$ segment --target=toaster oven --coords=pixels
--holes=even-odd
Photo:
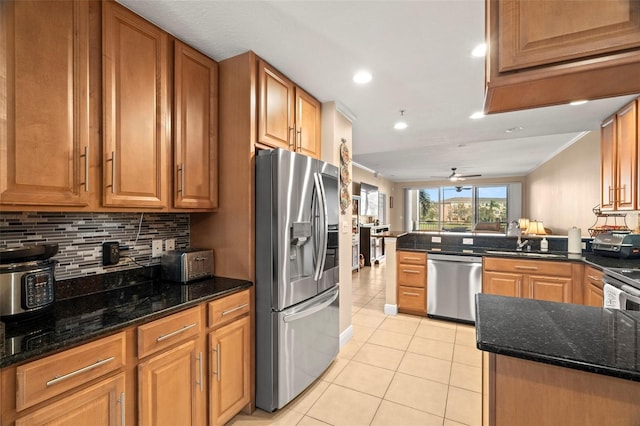
[[[163,279],[176,282],[186,283],[213,276],[214,270],[213,250],[209,249],[202,249],[192,248],[190,249],[169,251],[163,254],[161,261],[161,273]]]

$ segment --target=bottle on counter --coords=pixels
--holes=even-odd
[[[548,250],[548,241],[545,236],[543,238],[540,243],[540,248],[541,252],[547,252]]]

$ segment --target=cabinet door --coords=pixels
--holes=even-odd
[[[499,41],[499,71],[502,72],[590,57],[640,47],[640,27],[638,23],[638,9],[637,2],[633,0],[608,1],[590,0],[583,0],[578,3],[562,1],[533,1],[503,0],[498,3]]]
[[[398,301],[398,308],[400,312],[412,313],[422,315],[426,315],[427,298],[425,288],[411,287],[400,285],[398,285],[397,299]]]
[[[166,207],[167,156],[166,116],[167,112],[167,34],[158,28],[114,2],[103,2],[103,9],[103,175],[103,203],[107,206],[142,207]]]
[[[530,275],[528,280],[529,290],[523,297],[529,297],[533,299],[559,302],[572,303],[572,282],[571,278],[534,275]]]
[[[295,88],[293,83],[264,61],[258,61],[259,85],[258,142],[277,148],[282,148],[294,150],[294,106],[295,102],[294,93]]]
[[[250,334],[249,317],[246,316],[216,330],[210,334],[210,381],[211,385],[209,406],[210,410],[210,424],[223,425],[242,409],[246,405],[250,402]]]
[[[321,103],[300,88],[295,88],[296,98],[296,115],[295,119],[296,127],[296,151],[309,156],[320,159],[321,155]]]
[[[140,425],[166,426],[183,425],[201,425],[203,421],[201,410],[203,399],[203,367],[202,352],[198,350],[196,341],[192,340],[167,351],[158,354],[139,364],[138,368],[139,420]]]
[[[497,272],[487,272],[486,270],[483,274],[483,280],[482,284],[484,293],[514,297],[522,297],[523,293],[523,274],[517,274]]]
[[[82,390],[75,392],[64,398],[17,419],[16,418],[15,426],[56,425],[70,425],[123,426],[125,417],[125,407],[123,403],[125,396],[125,374],[121,373]]]
[[[616,139],[617,151],[616,157],[617,163],[616,184],[616,210],[636,210],[637,178],[638,174],[637,167],[637,160],[638,130],[636,101],[634,101],[623,108],[616,116],[617,123],[616,128]]]
[[[603,292],[602,288],[595,285],[591,283],[587,283],[584,289],[584,304],[588,306],[603,307],[604,301]]]
[[[174,121],[174,184],[174,207],[183,208],[212,209],[217,207],[218,200],[217,143],[218,66],[216,62],[186,45],[176,40],[175,44],[174,101],[175,108]]]
[[[0,3],[0,37],[4,39],[0,46],[0,91],[4,95],[0,105],[0,115],[6,123],[0,129],[0,202],[7,205],[56,206],[88,206],[90,191],[96,184],[89,181],[89,59],[88,3],[75,1],[8,1]]]
[[[615,115],[604,121],[601,127],[601,208],[605,210],[613,210],[615,207],[615,200],[614,196],[616,189],[616,157],[617,157],[615,140],[616,136],[616,124]]]

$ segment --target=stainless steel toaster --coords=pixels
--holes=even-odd
[[[161,260],[161,271],[163,279],[183,283],[213,276],[214,272],[214,266],[213,251],[210,249],[203,249],[191,248],[189,249],[169,251],[164,253]]]

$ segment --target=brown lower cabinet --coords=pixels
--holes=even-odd
[[[248,409],[251,402],[250,294],[248,289],[159,319],[25,364],[10,366],[1,370],[0,423],[4,426],[55,424],[120,426],[126,424],[153,425],[185,425],[224,424],[242,409]],[[208,337],[209,347],[218,351],[206,351]]]
[[[419,252],[397,251],[397,302],[399,312],[421,315],[426,315],[426,308],[427,298],[426,294],[427,286],[427,252]]]
[[[602,271],[586,264],[583,279],[583,303],[588,306],[602,307],[604,299],[603,294],[603,285],[602,281],[603,275]]]
[[[580,276],[582,265],[577,263],[552,261],[541,261],[522,259],[485,257],[483,263],[483,292],[486,293],[499,295],[569,303],[581,303],[582,295],[578,294],[581,286],[574,285],[574,281]]]

